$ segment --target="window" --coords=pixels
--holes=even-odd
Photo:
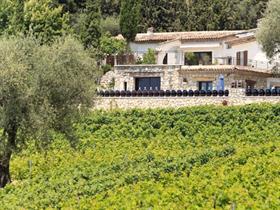
[[[185,53],[185,65],[211,65],[212,63],[212,52],[189,52]]]
[[[231,88],[243,88],[244,86],[244,82],[241,80],[236,80],[231,83]]]
[[[232,65],[232,57],[228,57],[227,59],[227,63],[228,65]]]
[[[254,89],[256,82],[257,81],[249,80],[244,81],[246,82],[246,89]]]
[[[208,90],[212,90],[213,86],[212,81],[201,81],[203,82],[198,82],[199,90],[203,90],[207,91]]]
[[[124,90],[127,91],[127,82],[124,82]]]
[[[135,90],[160,90],[161,81],[160,77],[145,77],[141,78],[135,78]]]
[[[247,66],[248,64],[248,51],[244,51],[242,52],[240,51],[236,53],[236,65]]]
[[[163,64],[168,64],[168,54],[167,52],[163,60]]]

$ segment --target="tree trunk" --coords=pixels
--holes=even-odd
[[[15,144],[17,132],[17,127],[15,123],[10,126],[9,129],[4,129],[3,134],[3,138],[1,143],[3,144],[2,147],[3,151],[0,151],[0,188],[4,188],[7,184],[11,182],[10,169],[10,163],[12,152],[15,147],[16,144]],[[7,139],[7,141],[3,140],[6,139]]]
[[[9,148],[8,150],[10,151],[5,151],[3,155],[0,156],[0,188],[4,188],[6,185],[7,184],[11,182],[10,169],[11,150]]]

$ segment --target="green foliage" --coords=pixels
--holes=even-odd
[[[24,7],[25,5],[24,1],[20,0],[15,0],[15,1],[11,3],[13,8],[12,15],[10,16],[9,25],[9,33],[16,34],[25,33],[26,31],[24,24],[25,26],[25,21],[24,14],[25,16],[25,11]]]
[[[108,72],[112,70],[112,66],[108,64],[103,65],[101,66],[102,74],[106,74]]]
[[[268,5],[268,7],[265,14],[265,17],[261,20],[259,30],[257,36],[259,42],[261,43],[264,50],[269,57],[272,58],[279,53],[280,53],[280,18],[279,13],[280,15],[280,1],[278,0],[271,0]]]
[[[156,55],[155,50],[149,48],[147,54],[146,52],[143,56],[142,64],[156,64]]]
[[[230,30],[235,29],[235,30],[257,28],[257,20],[262,17],[262,13],[265,9],[267,0],[245,0],[247,1],[239,0],[211,0],[207,1],[201,0],[188,0],[188,14],[187,21],[185,26],[187,30]]]
[[[187,64],[190,65],[196,65],[197,62],[198,64],[198,59],[197,58],[193,52],[188,52],[186,53],[185,54],[185,59]]]
[[[136,2],[131,0],[123,0],[122,9],[121,9],[121,0],[100,0],[96,1],[90,0],[71,0],[43,0],[42,3],[49,2],[49,6],[34,6],[40,9],[34,9],[32,13],[37,20],[36,22],[39,26],[34,28],[40,31],[46,31],[46,35],[50,33],[51,29],[58,34],[67,33],[74,31],[83,41],[86,45],[97,47],[101,32],[108,31],[115,36],[120,30],[126,38],[130,41],[134,40],[136,32],[146,32],[147,28],[154,27],[156,32],[167,31],[227,30],[256,28],[258,19],[262,18],[268,0],[202,0],[137,0]],[[29,31],[29,22],[25,23],[21,21],[24,16],[22,12],[16,12],[22,9],[18,3],[22,3],[23,1],[16,1],[0,0],[0,33],[9,29],[13,33],[24,26],[24,32]],[[49,17],[46,21],[35,16],[49,16],[49,12],[46,13],[48,7],[52,10],[60,9],[60,16],[52,14],[53,18]],[[37,1],[29,0],[24,4],[42,4]],[[121,17],[119,21],[117,17]],[[55,26],[59,23],[59,27]]]
[[[62,7],[52,7],[52,0],[43,0],[39,2],[34,0],[28,0],[25,5],[25,12],[24,17],[26,29],[24,30],[28,31],[43,43],[47,43],[52,41],[56,38],[60,37],[70,32],[69,23],[69,18],[67,14],[62,14]]]
[[[120,34],[121,33],[119,23],[119,18],[114,16],[111,16],[101,20],[101,28],[102,34],[108,33],[109,32],[112,36],[116,36]]]
[[[1,9],[0,16],[1,19],[0,24],[0,33],[7,33],[10,35],[27,34],[31,35],[35,37],[43,43],[48,43],[61,36],[67,34],[71,32],[69,25],[69,17],[67,14],[63,14],[62,6],[54,6],[52,0],[43,0],[39,2],[35,0],[31,0],[23,1],[22,0],[10,1],[2,0],[0,4],[0,8],[5,7],[5,9]]]
[[[9,160],[12,152],[22,148],[28,141],[32,137],[36,139],[36,144],[43,147],[48,143],[50,130],[56,130],[66,135],[69,140],[76,140],[72,132],[72,123],[78,119],[81,113],[92,105],[93,87],[95,75],[94,69],[95,63],[79,42],[71,37],[67,37],[56,41],[50,45],[40,45],[40,43],[32,38],[2,38],[0,41],[0,79],[1,83],[0,90],[0,128],[2,128],[0,138],[0,165],[9,168]],[[0,174],[0,188],[4,185],[2,178],[3,173],[8,173],[1,169]]]
[[[140,31],[145,32],[150,27],[154,27],[156,31],[184,31],[186,30],[191,31],[214,30],[226,30],[249,29],[257,27],[257,20],[261,18],[266,7],[267,0],[206,0],[186,0],[188,1],[180,0],[142,0],[141,7],[141,12]]]
[[[7,1],[9,0],[0,0],[0,35],[4,33],[7,29],[9,25],[9,17],[10,17],[12,13],[12,9],[11,4]]]
[[[120,27],[122,34],[127,40],[129,42],[134,40],[136,35],[138,31],[138,26],[140,19],[140,5],[139,0],[121,0],[120,22]]]
[[[125,41],[123,40],[119,40],[111,36],[110,34],[106,33],[101,37],[100,42],[100,50],[104,56],[111,55],[120,54],[125,52],[127,48],[127,45]]]
[[[145,32],[150,27],[154,27],[157,32],[166,31],[168,32],[173,31],[182,31],[185,29],[184,24],[187,24],[187,13],[188,15],[187,5],[185,0],[141,0],[141,17],[140,26],[140,31]]]
[[[92,48],[90,47],[97,48],[99,45],[99,40],[101,36],[101,26],[100,28],[101,20],[100,1],[101,0],[87,0],[86,2],[86,6],[84,22],[83,21],[82,29],[80,33],[82,42],[83,42],[85,47],[88,48]]]
[[[70,14],[74,14],[79,12],[85,8],[85,4],[86,0],[55,0],[54,3],[56,3],[58,5],[62,5],[63,7],[63,11],[65,12],[69,12]]]
[[[112,112],[95,111],[76,126],[78,135],[81,141],[74,150],[59,134],[49,149],[43,154],[37,153],[30,141],[29,148],[14,157],[11,165],[14,175],[14,181],[4,189],[0,190],[1,209],[44,209],[48,208],[61,209],[199,209],[230,209],[234,204],[239,209],[265,209],[269,210],[278,209],[280,204],[278,187],[280,183],[279,173],[280,135],[280,106],[263,104],[240,107],[198,107],[177,109],[116,111]],[[30,159],[32,163],[32,168],[27,164]]]
[[[106,18],[109,17],[115,17],[119,15],[120,13],[120,1],[122,0],[101,0],[101,7],[102,17]]]

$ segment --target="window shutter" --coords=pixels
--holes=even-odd
[[[248,64],[248,51],[244,51],[244,66],[247,66]]]
[[[236,55],[237,60],[236,61],[236,65],[240,65],[242,63],[240,62],[241,56],[241,52],[237,52]]]

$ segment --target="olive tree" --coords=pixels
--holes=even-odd
[[[63,133],[70,140],[74,140],[71,127],[81,114],[91,106],[95,77],[95,62],[89,55],[89,54],[78,41],[71,37],[67,37],[57,41],[50,45],[40,45],[32,38],[4,38],[0,39],[0,114],[0,187],[4,187],[7,183],[11,182],[9,167],[12,154],[31,140],[42,146],[46,145],[49,141],[50,131],[57,131]]]
[[[264,50],[268,56],[268,57],[272,58],[279,53],[280,53],[280,0],[270,0],[266,11],[265,13],[265,17],[261,20],[258,31],[257,36],[258,41],[262,44]]]

